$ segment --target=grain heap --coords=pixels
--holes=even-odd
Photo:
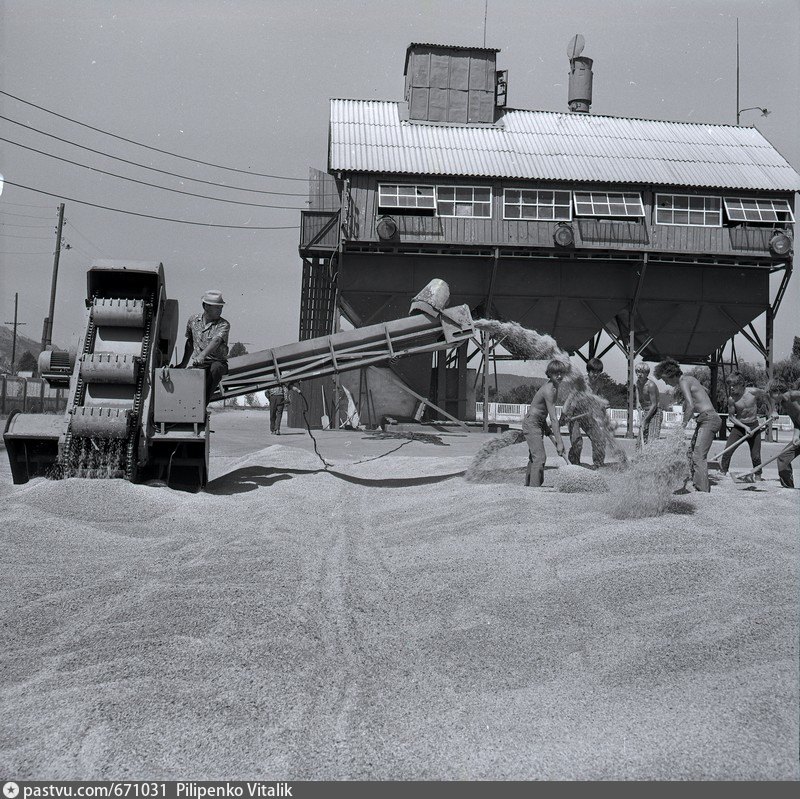
[[[682,487],[689,476],[688,445],[682,427],[669,432],[666,438],[649,442],[634,458],[627,469],[614,478],[611,492],[604,502],[603,509],[615,519],[632,519],[664,515],[672,501],[674,491]]]
[[[608,484],[600,472],[578,465],[564,465],[554,472],[553,484],[556,490],[561,493],[607,493],[609,489]]]

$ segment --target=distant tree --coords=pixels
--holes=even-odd
[[[628,395],[628,389],[626,385],[615,381],[606,373],[602,372],[597,376],[593,392],[608,400],[610,408],[623,408],[627,407]]]
[[[533,383],[522,383],[506,391],[500,392],[497,396],[496,401],[501,403],[514,404],[530,404],[531,401],[537,389],[537,385]]]
[[[234,342],[230,349],[229,357],[236,357],[248,354],[248,351],[245,346],[242,342],[236,341],[238,342]]]
[[[25,371],[36,372],[38,363],[36,357],[31,352],[26,350],[19,359],[15,369],[18,371]]]
[[[790,356],[792,360],[800,360],[800,336],[795,336],[793,340],[792,352]]]

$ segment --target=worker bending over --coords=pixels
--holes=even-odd
[[[660,437],[663,414],[659,406],[659,390],[657,385],[650,377],[650,367],[647,363],[641,362],[635,367],[636,379],[635,385],[640,414],[640,427],[642,431],[642,443],[658,440]]]
[[[228,343],[230,324],[221,316],[224,303],[221,291],[216,290],[208,290],[201,299],[203,311],[189,318],[186,329],[186,340],[183,358],[176,368],[201,368],[205,369],[206,402],[207,404],[228,369]]]
[[[727,473],[733,453],[738,443],[748,440],[752,465],[754,467],[761,465],[761,438],[757,413],[757,401],[760,391],[746,388],[744,378],[737,370],[729,374],[726,379],[728,390],[728,420],[732,424],[726,443],[726,452],[721,457],[720,468],[723,475]],[[757,472],[754,479],[762,479],[761,474]]]
[[[800,391],[790,390],[784,382],[778,380],[774,380],[767,384],[767,393],[772,404],[774,413],[783,412],[791,418],[793,425],[793,433],[792,440],[777,460],[778,470],[781,486],[788,488],[794,488],[792,462],[800,453]]]
[[[683,396],[683,420],[682,427],[686,427],[692,415],[696,413],[696,426],[691,446],[692,475],[694,487],[700,492],[710,492],[707,458],[708,453],[715,436],[721,428],[722,421],[704,388],[695,377],[683,374],[679,364],[673,358],[667,358],[656,366],[654,372],[656,379],[662,379],[673,388],[680,386]]]
[[[603,465],[605,457],[605,441],[598,426],[592,418],[588,418],[584,415],[580,418],[568,418],[573,414],[569,400],[562,409],[562,423],[567,423],[571,443],[568,455],[569,462],[576,465],[580,465],[584,431],[589,438],[592,446],[592,455],[593,465],[597,468]],[[598,358],[590,358],[586,364],[587,380],[589,389],[597,395],[598,379],[603,370],[603,362]]]
[[[551,360],[546,369],[548,381],[540,387],[534,396],[522,423],[522,430],[529,447],[529,462],[525,486],[541,487],[543,483],[546,457],[544,442],[546,436],[553,435],[557,451],[560,456],[564,456],[564,447],[555,410],[558,389],[567,371],[567,364],[558,360]]]

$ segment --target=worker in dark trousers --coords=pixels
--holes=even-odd
[[[785,383],[779,380],[773,380],[767,386],[767,392],[775,414],[782,412],[789,416],[793,424],[793,434],[791,443],[786,447],[777,461],[779,478],[782,486],[786,488],[794,488],[792,461],[800,455],[800,390],[790,390]]]
[[[599,468],[604,464],[605,456],[605,441],[598,431],[597,425],[592,424],[590,420],[584,419],[569,419],[568,424],[569,437],[571,445],[568,454],[568,459],[571,464],[579,465],[581,461],[581,456],[583,440],[583,432],[586,431],[592,445],[592,456],[594,468]],[[595,357],[588,360],[586,367],[588,387],[592,392],[596,394],[597,380],[603,370],[603,364],[601,360]],[[563,416],[565,411],[561,410]]]
[[[270,430],[272,434],[280,435],[283,411],[290,402],[290,390],[299,393],[300,391],[296,384],[291,383],[287,386],[279,386],[269,389],[267,393],[268,395],[270,411]]]
[[[228,369],[228,344],[230,324],[221,316],[224,303],[221,291],[215,290],[208,290],[201,299],[203,311],[193,316],[188,320],[186,330],[186,340],[183,357],[177,368],[205,368],[205,398],[207,404]]]

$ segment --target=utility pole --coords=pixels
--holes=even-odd
[[[43,332],[42,347],[43,352],[52,342],[53,321],[59,263],[65,204],[61,203],[58,210],[58,219],[56,233],[56,242],[54,256],[53,270],[51,284],[51,292],[49,310],[49,315],[45,322],[45,328]]]
[[[16,374],[15,364],[17,333],[18,326],[24,325],[27,323],[18,323],[18,293],[15,293],[15,299],[14,322],[5,322],[6,325],[13,325],[12,353],[11,364],[11,375]]]

